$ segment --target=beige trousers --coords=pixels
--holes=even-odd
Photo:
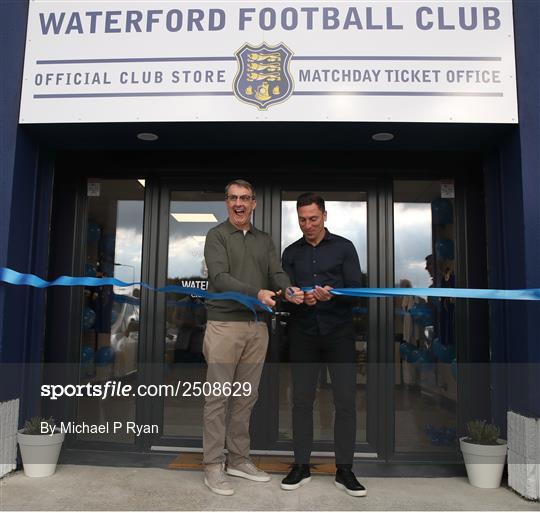
[[[266,323],[251,321],[208,321],[202,350],[208,365],[206,381],[212,386],[212,393],[206,395],[203,420],[203,464],[208,465],[225,461],[224,448],[228,449],[228,464],[235,466],[249,459],[250,444],[249,427],[251,412],[258,397],[258,389],[268,344],[268,332]],[[231,388],[221,386],[222,393],[219,393],[220,384],[229,383]],[[250,393],[246,393],[250,384]]]

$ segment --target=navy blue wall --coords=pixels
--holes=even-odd
[[[2,168],[0,188],[0,265],[45,276],[47,267],[48,229],[52,186],[52,155],[39,155],[39,146],[18,123],[28,4],[27,0],[3,0],[0,4],[0,26],[2,53],[0,64],[0,75],[2,79],[2,94],[0,100],[0,114],[2,121],[0,164]],[[0,361],[2,368],[0,387],[0,401],[17,397],[22,398],[20,414],[22,420],[39,412],[39,386],[41,379],[41,358],[43,339],[44,307],[44,292],[28,288],[0,285]]]
[[[518,0],[515,5],[516,39],[516,49],[520,128],[521,180],[522,187],[524,228],[523,245],[524,286],[528,288],[540,288],[540,99],[540,2],[536,0]],[[526,337],[524,341],[510,339],[510,360],[513,364],[510,369],[509,407],[526,415],[540,418],[540,302],[529,302],[522,306],[527,318],[521,320],[526,325]],[[523,374],[521,362],[528,362],[526,369],[527,381],[518,383],[517,378]]]
[[[536,0],[514,0],[515,37],[519,110],[519,126],[514,132],[486,162],[486,190],[488,210],[489,268],[490,286],[504,288],[540,288],[540,49],[540,2]],[[505,415],[508,409],[530,417],[540,417],[540,302],[508,302],[492,304],[492,361],[496,362],[492,376],[492,395],[495,421],[503,427],[506,423]],[[497,365],[505,361],[508,365]]]
[[[18,128],[17,124],[26,28],[25,21],[27,14],[27,1],[8,0],[0,3],[0,39],[2,51],[2,58],[0,62],[0,75],[2,79],[2,92],[0,99],[0,159],[0,265],[5,267],[8,263],[8,246],[12,213],[12,202],[15,165],[15,152]],[[6,331],[6,317],[4,313],[8,290],[5,286],[0,286],[0,362],[12,361],[12,349]],[[0,375],[0,400],[8,399],[20,396],[20,380],[8,375],[7,371],[12,369],[4,366],[3,371]]]

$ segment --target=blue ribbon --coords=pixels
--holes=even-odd
[[[335,295],[341,296],[364,297],[384,297],[407,296],[445,297],[456,298],[479,299],[514,300],[529,300],[540,301],[540,288],[536,289],[520,289],[510,290],[488,289],[439,288],[335,288],[328,291]],[[314,287],[301,287],[304,292],[314,291]]]
[[[32,274],[20,273],[8,268],[0,267],[0,282],[8,283],[14,285],[25,285],[41,289],[53,286],[66,286],[71,287],[75,286],[94,287],[110,286],[125,287],[129,287],[137,285],[152,291],[164,293],[178,293],[215,300],[230,300],[238,302],[252,311],[256,317],[256,308],[262,309],[268,312],[272,312],[272,309],[255,298],[236,292],[212,293],[206,291],[198,288],[170,285],[159,288],[155,288],[143,282],[124,282],[115,278],[109,277],[102,278],[88,277],[79,277],[63,276],[51,281],[44,280]]]
[[[250,296],[235,292],[211,293],[198,288],[170,285],[159,288],[155,288],[143,282],[126,282],[110,277],[103,278],[62,276],[52,281],[46,281],[32,274],[20,273],[8,268],[0,267],[0,282],[8,283],[14,285],[24,285],[42,289],[54,286],[75,286],[94,287],[109,286],[128,287],[137,285],[150,290],[163,293],[179,293],[207,299],[236,301],[249,309],[256,315],[256,307],[268,312],[272,312],[271,308]],[[540,301],[540,289],[523,289],[509,290],[487,289],[435,288],[336,288],[331,290],[331,294],[358,297],[384,297],[407,296],[443,297],[475,299],[519,300]],[[302,287],[303,291],[311,291],[314,287]]]
[[[517,289],[513,290],[481,289],[445,288],[337,288],[329,291],[336,295],[342,295],[360,297],[384,297],[407,296],[445,297],[456,298],[479,299],[514,300],[527,300],[540,301],[540,288],[536,289]]]

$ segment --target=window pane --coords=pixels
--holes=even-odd
[[[360,262],[364,283],[367,284],[367,194],[360,191],[334,191],[330,192],[316,192],[324,198],[327,212],[327,220],[325,224],[329,231],[352,241],[357,251]],[[355,333],[356,357],[356,375],[357,391],[356,395],[357,423],[356,443],[366,442],[367,410],[367,398],[368,302],[366,298],[360,298],[353,307],[353,317]],[[292,440],[292,385],[288,355],[290,343],[287,337],[287,318],[283,317],[280,322],[280,353],[281,357],[279,392],[279,439],[284,440]],[[314,405],[313,425],[315,442],[330,442],[334,440],[334,404],[330,376],[327,368],[323,366],[320,373]],[[290,244],[302,237],[302,233],[299,227],[296,209],[296,199],[302,191],[283,191],[282,199],[281,252]]]
[[[439,451],[456,451],[456,425],[457,385],[453,362],[456,356],[454,332],[455,317],[454,312],[455,300],[450,298],[433,298],[412,295],[394,298],[395,380],[395,426],[396,452]],[[455,252],[454,199],[441,197],[441,183],[437,181],[395,181],[394,187],[394,266],[395,286],[400,288],[421,287],[455,287]]]
[[[167,284],[207,289],[207,270],[204,258],[204,248],[207,231],[228,218],[223,192],[195,192],[173,191],[171,195],[169,223],[168,267]],[[165,384],[205,382],[206,376],[206,365],[202,352],[202,345],[206,324],[206,308],[203,300],[180,294],[167,293],[165,337]],[[164,398],[164,435],[188,437],[202,437],[204,396],[197,396],[193,393]]]
[[[101,385],[112,379],[135,387],[137,382],[140,310],[140,290],[138,286],[131,285],[124,287],[93,287],[84,289],[84,306],[81,323],[82,328],[80,384]],[[144,182],[136,180],[90,180],[89,185],[85,275],[96,277],[114,277],[126,282],[138,282],[141,278],[141,268],[144,204]],[[109,397],[105,399],[81,397],[78,404],[78,421],[90,424],[99,424],[119,422],[125,427],[127,422],[135,422],[135,397]],[[134,442],[134,434],[122,429],[115,433],[85,433],[78,435],[80,439],[113,442]]]

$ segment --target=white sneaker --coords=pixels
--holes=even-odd
[[[229,496],[234,494],[234,490],[224,471],[224,465],[220,462],[219,464],[207,465],[204,470],[205,473],[204,484],[213,492],[220,495]]]
[[[259,469],[250,461],[246,461],[235,466],[228,465],[226,470],[227,474],[237,477],[241,477],[252,481],[263,482],[267,482],[271,480],[271,477],[265,472]]]

